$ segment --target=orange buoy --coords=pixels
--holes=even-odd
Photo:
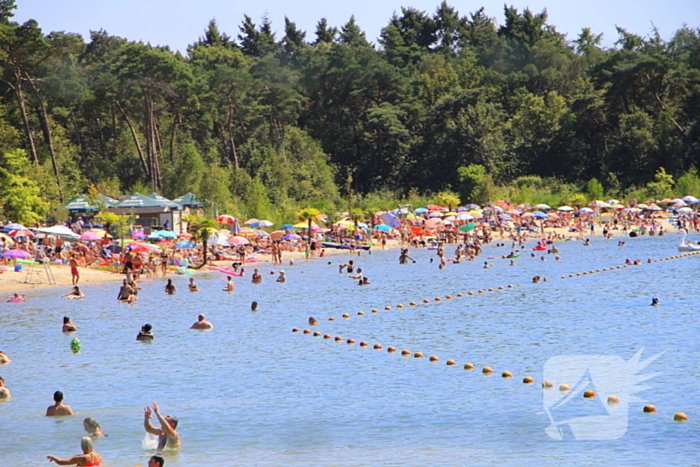
[[[383,348],[381,344],[377,343],[375,343],[373,348],[376,350],[381,350]]]
[[[359,345],[362,347],[367,347],[368,345],[369,344],[365,341],[361,341]]]
[[[456,361],[453,359],[448,359],[446,363],[447,366],[452,366],[456,365]]]
[[[596,396],[595,392],[592,390],[585,390],[583,396],[584,398],[591,399],[595,398]]]
[[[485,375],[491,375],[493,372],[492,368],[488,366],[486,366],[482,369],[482,373]]]
[[[456,296],[460,298],[464,296],[463,295],[462,293],[457,293],[457,294]]]
[[[333,317],[329,317],[329,319],[327,320],[331,321],[335,321],[335,318]]]
[[[463,368],[466,370],[473,370],[475,368],[473,363],[470,362],[468,362],[464,364]]]
[[[523,383],[526,384],[533,384],[534,382],[534,378],[530,376],[527,376],[523,378]]]
[[[321,335],[322,334],[318,331],[315,331],[313,334],[314,337],[320,337]]]
[[[412,301],[412,302],[409,303],[410,306],[415,307],[416,305],[416,303]]]
[[[294,328],[293,327],[292,332],[297,333],[295,332],[299,332],[299,329],[298,328]]]
[[[643,412],[646,413],[656,413],[656,409],[654,405],[648,404],[643,407]]]
[[[388,353],[392,353],[396,352],[396,348],[392,346],[388,347],[387,351]]]
[[[571,388],[570,387],[568,384],[564,383],[559,386],[559,390],[562,392],[565,392],[570,391]]]
[[[402,356],[410,356],[411,354],[411,352],[407,349],[403,349],[401,353]]]
[[[352,338],[350,338],[346,340],[347,344],[354,344],[355,342],[356,341]]]
[[[331,339],[332,336],[329,334],[324,334],[323,338],[326,339]]]
[[[371,312],[374,313],[378,313],[378,309],[375,308],[374,310],[373,308]]]
[[[404,305],[402,304],[398,304],[397,307],[397,309],[403,309],[404,307]]]
[[[502,374],[502,378],[512,378],[513,375],[512,374],[510,371],[504,371]]]
[[[422,352],[415,352],[413,356],[415,357],[413,358],[423,358],[423,356]]]
[[[440,360],[439,359],[437,356],[433,355],[428,359],[432,362],[436,362]]]
[[[385,311],[390,311],[392,308],[389,306],[385,306]]]
[[[674,421],[679,422],[684,422],[688,420],[688,418],[686,414],[682,412],[679,412],[674,415]]]
[[[549,380],[545,380],[544,382],[543,380],[542,387],[545,389],[549,389],[553,388],[553,383],[550,381]]]
[[[363,316],[366,314],[362,311],[360,311],[356,314],[358,314],[358,316]]]
[[[451,295],[447,295],[445,298],[449,300],[453,298],[452,297]]]
[[[305,334],[309,334],[312,332],[308,329],[304,329],[303,332]]]
[[[441,300],[441,298],[440,297],[436,297],[435,300],[435,302],[440,302]]]
[[[620,403],[619,402],[619,398],[616,396],[612,395],[608,397],[607,402],[607,403],[611,405]]]
[[[339,342],[343,340],[342,336],[337,336],[333,339],[337,342]]]

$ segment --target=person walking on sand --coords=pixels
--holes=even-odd
[[[70,269],[72,278],[72,285],[75,286],[78,284],[80,278],[78,268],[78,263],[76,259],[75,260],[75,255],[71,255],[69,262]]]
[[[175,449],[180,447],[180,437],[176,430],[179,420],[174,416],[163,417],[159,410],[159,405],[155,402],[153,402],[153,411],[156,415],[162,427],[155,427],[150,423],[150,419],[152,412],[150,407],[144,407],[144,427],[147,433],[158,436],[158,444],[157,449],[162,450],[166,448]]]
[[[53,396],[55,403],[53,406],[49,406],[46,411],[46,416],[69,416],[74,414],[70,406],[62,403],[64,396],[61,391],[56,391]]]

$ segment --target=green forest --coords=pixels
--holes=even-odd
[[[479,204],[489,198],[573,204],[600,197],[700,195],[700,179],[695,168],[700,164],[700,30],[686,27],[664,40],[655,30],[639,36],[620,27],[614,48],[601,47],[602,36],[587,28],[569,40],[548,22],[547,13],[504,7],[501,27],[481,9],[463,15],[445,1],[430,13],[406,7],[388,19],[376,43],[371,42],[352,16],[344,25],[333,26],[321,18],[314,31],[301,31],[289,17],[282,26],[244,16],[237,31],[221,31],[213,19],[182,53],[93,30],[89,39],[67,31],[44,32],[36,21],[13,22],[14,0],[0,0],[0,209],[5,220],[61,220],[63,203],[78,195],[94,191],[110,195],[158,192],[171,199],[192,191],[209,202],[210,211],[274,219],[292,219],[300,208],[311,207],[327,212],[395,206],[396,202],[426,203],[441,196]]]

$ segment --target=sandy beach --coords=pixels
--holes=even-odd
[[[21,272],[16,272],[9,270],[0,273],[0,293],[7,294],[35,289],[52,287],[69,288],[72,284],[72,280],[69,266],[50,265],[51,271],[56,284],[50,284],[44,266],[34,266],[32,273],[28,277],[26,264]],[[120,281],[125,277],[121,274],[110,272],[91,267],[79,267],[80,278],[79,285],[95,283]],[[586,232],[582,235],[570,232],[567,227],[548,229],[548,232],[553,230],[556,234],[579,239],[588,238],[602,237],[602,227],[598,225],[594,233]],[[296,261],[303,260],[305,256],[303,252],[290,252],[284,251],[283,258],[286,265],[291,258]],[[254,264],[263,264],[270,263],[272,257],[267,254],[257,254],[258,263],[251,263],[247,265],[248,269],[254,268]],[[333,249],[325,249],[325,256],[347,254],[347,250]],[[665,217],[661,222],[665,232],[675,232],[673,227]],[[230,267],[231,260],[213,262],[216,267]],[[387,244],[387,248],[397,248],[401,244],[396,240],[390,239]],[[532,232],[527,236],[532,240],[541,238],[543,234]],[[627,232],[620,230],[611,231],[613,236],[626,236]],[[195,270],[195,274],[210,271],[208,267]],[[501,240],[498,233],[494,231],[493,242]],[[155,278],[151,279],[142,278],[141,280],[155,280]],[[178,276],[172,272],[169,276]],[[311,259],[318,260],[319,256]],[[381,248],[375,245],[375,249]]]

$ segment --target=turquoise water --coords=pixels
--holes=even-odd
[[[371,286],[360,287],[337,267],[350,256],[335,256],[285,267],[289,282],[278,285],[268,271],[280,268],[262,264],[264,284],[252,285],[249,278],[236,278],[235,294],[221,292],[226,277],[216,272],[195,276],[203,292],[186,293],[187,277],[176,277],[177,295],[165,296],[163,279],[144,281],[137,306],[116,304],[117,283],[85,285],[86,300],[68,301],[57,298],[64,289],[32,291],[26,304],[2,304],[0,346],[14,361],[0,370],[14,397],[0,406],[0,467],[47,465],[46,454],[64,457],[80,453],[83,417],[97,418],[108,436],[95,442],[107,466],[144,465],[152,452],[144,448],[143,407],[157,400],[164,414],[179,416],[183,446],[178,453],[166,453],[168,466],[378,466],[476,466],[605,465],[610,466],[697,465],[700,412],[698,323],[695,290],[700,274],[700,255],[646,265],[646,259],[676,255],[675,236],[627,239],[627,246],[617,247],[617,240],[595,239],[589,248],[578,242],[557,242],[562,262],[524,256],[511,268],[506,260],[489,260],[496,266],[483,270],[483,260],[452,265],[441,271],[430,260],[435,251],[411,250],[418,263],[398,266],[398,250],[376,251],[353,259],[370,279]],[[620,357],[626,361],[644,347],[643,359],[666,352],[647,367],[643,374],[657,374],[637,396],[647,402],[630,402],[627,430],[618,440],[582,441],[570,436],[556,442],[544,432],[550,421],[543,408],[542,373],[546,360],[559,355],[584,354]],[[55,390],[63,391],[76,416],[51,419],[43,416]],[[562,280],[560,276],[624,264],[625,258],[642,259],[643,265]],[[309,315],[321,322],[310,330],[343,337],[343,343],[290,331],[307,328]],[[576,401],[578,415],[605,411],[600,399]],[[203,311],[216,327],[207,333],[187,329]],[[140,326],[151,322],[157,337],[150,344],[134,340]],[[61,333],[62,316],[69,315],[80,329],[70,337]],[[70,353],[69,342],[76,335],[84,345],[78,355]],[[687,413],[691,421],[677,424],[670,419],[678,410]],[[467,296],[467,292],[510,285],[514,288]],[[484,256],[505,255],[510,249],[487,247]],[[426,358],[401,357],[400,350],[422,351]],[[642,414],[644,403],[654,403],[659,414]],[[546,283],[531,284],[534,274],[550,278]],[[484,364],[495,369],[491,377],[480,374]],[[535,377],[535,385],[521,384],[524,375]],[[661,307],[649,307],[653,295],[661,298]],[[249,311],[252,300],[259,301],[259,312]],[[499,377],[504,369],[513,372],[511,380]],[[474,362],[476,370],[464,371],[463,363]],[[445,366],[447,359],[456,359],[457,366]],[[440,362],[428,362],[429,355],[439,356]]]

